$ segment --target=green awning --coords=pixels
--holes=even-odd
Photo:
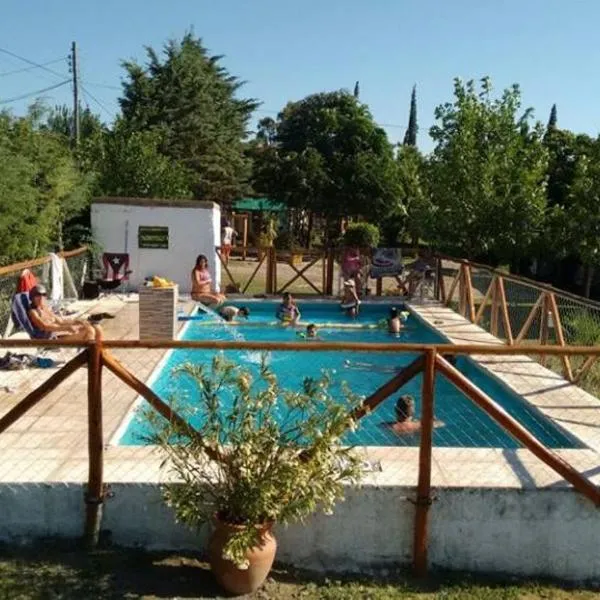
[[[287,209],[284,204],[272,201],[267,198],[243,198],[233,202],[232,206],[234,211],[240,211],[257,212],[262,211],[279,212],[283,212]]]

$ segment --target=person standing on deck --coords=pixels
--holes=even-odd
[[[221,244],[221,255],[223,259],[224,264],[227,265],[232,248],[233,243],[238,233],[234,230],[229,221],[226,221],[225,226],[222,231]]]

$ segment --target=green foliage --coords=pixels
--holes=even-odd
[[[244,152],[244,140],[251,115],[258,104],[253,100],[237,98],[237,93],[243,84],[218,63],[221,57],[209,55],[200,40],[187,33],[180,42],[170,41],[165,45],[162,60],[153,48],[146,48],[148,60],[146,67],[129,60],[123,63],[126,73],[123,96],[120,100],[126,131],[142,134],[153,133],[160,141],[160,151],[173,163],[179,163],[193,175],[189,181],[194,197],[219,202],[227,201],[244,195],[247,190],[247,180],[250,174],[250,163]]]
[[[548,123],[547,126],[547,133],[551,133],[557,129],[557,108],[556,104],[553,104],[551,110]]]
[[[343,239],[343,244],[349,247],[364,248],[374,248],[378,246],[380,238],[380,233],[378,228],[373,224],[365,222],[357,222],[349,225],[344,234]]]
[[[546,202],[545,183],[547,164],[547,152],[542,143],[543,127],[538,124],[531,126],[531,110],[519,114],[521,102],[520,89],[516,85],[504,91],[500,98],[493,99],[490,81],[486,78],[482,80],[479,91],[472,80],[466,84],[456,79],[454,89],[455,101],[437,107],[435,115],[438,123],[429,131],[436,144],[431,160],[430,180],[432,199],[435,209],[428,238],[439,248],[462,256],[481,257],[500,262],[509,262],[528,255],[542,230]]]
[[[301,247],[301,246],[294,234],[290,231],[283,231],[276,236],[274,244],[277,249],[282,250],[294,250]]]
[[[367,216],[374,221],[385,216],[398,203],[401,192],[392,148],[383,129],[377,126],[367,108],[350,93],[339,91],[311,95],[298,102],[288,103],[278,117],[274,132],[270,132],[271,145],[261,144],[254,148],[253,157],[255,162],[254,185],[256,190],[291,207],[314,212],[331,221],[347,216]]]
[[[342,397],[329,391],[330,379],[324,374],[318,380],[306,378],[301,390],[295,392],[282,389],[263,356],[258,375],[217,355],[210,366],[187,364],[177,370],[177,374],[193,384],[195,390],[187,407],[175,407],[185,419],[193,418],[201,423],[195,435],[189,427],[170,423],[153,413],[149,414],[155,430],[151,440],[161,446],[178,481],[164,487],[166,501],[174,510],[178,520],[193,528],[211,521],[215,514],[228,523],[249,526],[234,535],[224,550],[224,557],[244,566],[246,552],[259,542],[259,533],[255,525],[273,522],[284,524],[300,521],[319,509],[329,514],[337,501],[343,498],[345,484],[358,484],[361,474],[361,460],[340,440],[347,429],[356,427],[351,413],[360,400],[348,391]]]
[[[568,333],[569,343],[574,345],[593,346],[600,344],[600,321],[593,316],[595,314],[582,308],[572,316],[565,318],[565,328]]]
[[[2,262],[10,262],[34,257],[62,246],[64,238],[64,225],[88,206],[92,178],[81,173],[65,139],[62,135],[45,130],[41,123],[45,108],[39,104],[33,106],[29,116],[21,118],[12,117],[9,113],[0,113],[0,243]]]

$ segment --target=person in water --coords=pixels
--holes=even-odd
[[[291,325],[295,325],[299,322],[301,315],[293,297],[289,292],[283,293],[282,301],[277,310],[276,317],[284,324]]]
[[[343,294],[341,304],[341,309],[345,311],[348,316],[356,317],[358,313],[360,302],[356,290],[356,285],[354,279],[347,279],[343,285]]]
[[[397,308],[394,307],[390,309],[390,314],[388,320],[388,333],[399,334],[402,328],[402,323],[400,314]]]
[[[229,322],[243,318],[248,319],[250,312],[248,308],[244,306],[238,308],[234,306],[230,305],[231,306],[225,306],[220,308],[218,312],[225,320]]]
[[[207,305],[218,305],[224,302],[226,299],[225,295],[219,293],[213,290],[212,285],[212,278],[208,269],[208,260],[206,256],[201,254],[197,257],[195,266],[191,273],[192,285],[192,290],[191,295],[194,300],[201,302]]]
[[[404,395],[399,397],[395,407],[396,422],[386,424],[396,433],[401,434],[410,434],[415,433],[421,430],[421,421],[414,418],[415,414],[414,399],[411,395]],[[442,427],[444,423],[434,419],[434,427]]]

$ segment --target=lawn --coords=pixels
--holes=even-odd
[[[224,598],[213,580],[207,564],[195,556],[170,553],[153,553],[115,548],[88,553],[66,542],[49,541],[30,547],[18,547],[0,546],[0,598],[13,600],[46,599],[169,599]],[[384,580],[364,580],[314,577],[306,573],[275,569],[265,586],[255,594],[254,598],[264,600],[302,600],[415,599],[477,600],[514,599],[533,600],[537,599],[578,600],[600,597],[597,592],[535,583],[506,582],[454,574],[437,575],[425,581],[418,581],[401,572],[390,575]]]

